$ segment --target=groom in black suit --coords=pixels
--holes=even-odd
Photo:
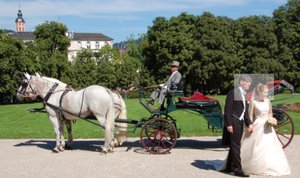
[[[244,122],[247,127],[250,133],[254,130],[250,119],[248,113],[248,109],[246,100],[245,96],[246,92],[245,90],[248,90],[251,84],[252,80],[250,76],[246,74],[239,75],[239,86],[231,90],[227,95],[225,106],[225,127],[224,132],[227,132],[227,134],[223,134],[228,136],[230,141],[230,148],[229,153],[227,158],[227,162],[226,169],[222,172],[234,172],[234,175],[242,177],[250,177],[247,175],[242,170],[240,154],[241,140],[243,132]]]

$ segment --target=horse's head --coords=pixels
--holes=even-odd
[[[17,98],[19,101],[23,101],[24,99],[35,100],[37,96],[40,96],[42,98],[47,94],[52,87],[56,84],[56,89],[65,89],[67,86],[68,85],[54,78],[52,78],[41,76],[37,73],[35,74],[37,75],[29,75],[28,73],[24,73],[24,78],[17,92]]]
[[[17,98],[19,101],[28,100],[35,100],[37,96],[41,96],[46,92],[48,91],[48,87],[53,85],[54,82],[52,82],[42,79],[42,78],[37,72],[36,75],[30,75],[26,72],[24,75],[21,85],[18,90],[17,93]]]
[[[36,98],[37,94],[37,92],[33,87],[31,83],[32,83],[32,76],[27,73],[24,73],[24,77],[20,86],[17,92],[17,94],[16,96],[19,101],[28,100],[28,99],[30,100],[34,100]]]

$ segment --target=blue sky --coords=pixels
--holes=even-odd
[[[255,15],[263,15],[272,16],[273,11],[282,5],[286,4],[288,0],[0,0],[0,29],[10,29],[15,30],[15,20],[17,16],[17,12],[20,5],[26,24],[26,31],[34,31],[36,25],[40,24],[46,21],[59,21],[63,23],[68,27],[69,31],[79,32],[102,33],[114,39],[114,43],[126,40],[132,35],[135,39],[141,34],[146,33],[148,28],[156,17],[161,16],[168,18],[179,15],[182,11],[195,15],[200,15],[205,11],[210,12],[217,16],[226,16],[235,19],[246,16]]]

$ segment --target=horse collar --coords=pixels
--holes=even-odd
[[[48,104],[47,103],[47,102],[50,97],[53,93],[56,88],[57,88],[58,84],[59,83],[55,83],[51,88],[46,95],[44,99],[44,103]]]

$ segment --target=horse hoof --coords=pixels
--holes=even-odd
[[[106,151],[102,151],[99,153],[107,155],[108,152]]]
[[[51,151],[54,153],[59,153],[59,152],[58,148],[55,148]]]
[[[62,152],[64,151],[64,148],[61,146],[57,149]]]
[[[109,153],[113,153],[115,151],[111,150],[106,151]]]

